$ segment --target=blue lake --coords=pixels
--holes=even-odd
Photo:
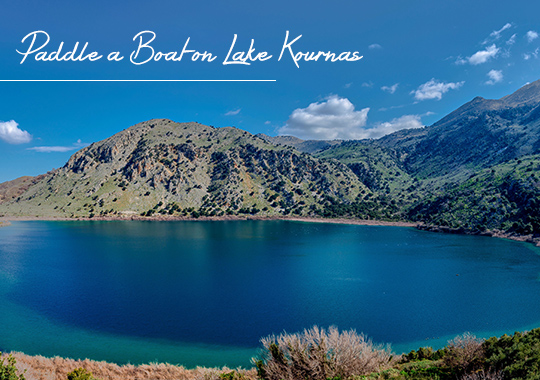
[[[409,228],[272,221],[174,222],[53,222],[16,222],[0,230],[0,349],[36,354],[105,360],[120,363],[167,362],[189,366],[249,366],[263,336],[284,331],[296,332],[315,324],[362,331],[376,342],[390,343],[397,353],[428,345],[440,347],[456,335],[469,331],[483,337],[540,327],[540,249],[529,244],[485,237],[439,234]]]

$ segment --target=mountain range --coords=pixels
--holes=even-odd
[[[178,123],[164,119],[155,119],[135,125],[75,153],[63,167],[37,177],[26,177],[0,184],[0,214],[10,216],[68,217],[77,218],[171,215],[191,217],[237,215],[282,216],[287,215],[354,218],[421,222],[426,225],[439,226],[471,232],[502,231],[524,235],[540,235],[540,81],[536,81],[501,99],[493,100],[476,97],[430,126],[399,131],[376,140],[328,141],[302,140],[292,136],[254,135],[233,127],[216,128],[196,123]]]

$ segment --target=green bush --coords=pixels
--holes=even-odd
[[[10,353],[7,357],[7,362],[8,363],[4,362],[4,358],[0,357],[0,380],[25,380],[24,373],[17,374],[18,371],[15,365],[16,364],[16,360]]]
[[[231,371],[229,372],[222,373],[219,375],[219,379],[224,380],[245,380],[246,378],[243,374],[236,371]]]
[[[514,379],[540,379],[540,329],[535,329],[525,333],[516,332],[513,336],[504,335],[500,338],[491,338],[485,341],[483,345],[485,351],[486,361],[486,365],[488,368],[503,372],[505,378]]]
[[[93,377],[92,373],[83,368],[78,368],[67,374],[67,380],[97,380],[97,379]]]
[[[404,363],[417,361],[428,360],[433,360],[435,361],[440,359],[446,354],[446,349],[442,349],[435,351],[433,351],[432,347],[420,347],[417,351],[413,350],[407,354],[402,355],[401,363]]]

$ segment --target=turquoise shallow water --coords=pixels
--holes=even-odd
[[[424,345],[440,346],[455,335],[470,331],[482,336],[498,335],[540,326],[540,250],[528,244],[492,238],[431,233],[410,228],[344,225],[282,221],[170,222],[40,222],[16,222],[0,231],[0,349],[22,351],[27,353],[135,363],[163,361],[189,366],[249,365],[249,359],[256,354],[259,337],[285,330],[292,332],[317,324],[361,331],[377,342],[391,343],[395,351],[401,352]]]

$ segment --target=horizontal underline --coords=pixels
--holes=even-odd
[[[149,80],[143,79],[0,79],[0,82],[276,82],[276,79],[147,79]]]

